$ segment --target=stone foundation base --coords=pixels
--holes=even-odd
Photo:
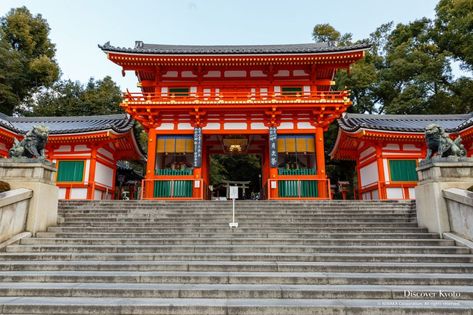
[[[11,189],[26,188],[34,191],[30,203],[25,230],[34,234],[37,232],[46,230],[48,226],[52,226],[57,224],[58,201],[58,189],[55,184],[55,175],[56,169],[55,164],[45,161],[41,161],[33,159],[0,159],[0,178],[10,184]]]

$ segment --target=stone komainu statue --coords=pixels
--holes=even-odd
[[[453,141],[449,136],[443,129],[443,128],[436,124],[428,124],[425,129],[425,136],[427,147],[427,151],[426,160],[430,160],[434,154],[440,157],[456,156],[460,157],[466,155],[466,151],[462,143],[461,137],[459,136]]]
[[[48,136],[49,130],[47,126],[41,125],[35,125],[32,130],[28,131],[23,140],[19,141],[15,139],[15,143],[9,152],[9,156],[13,158],[25,157],[26,158],[34,158],[43,159],[45,158],[44,151]]]

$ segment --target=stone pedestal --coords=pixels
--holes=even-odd
[[[458,188],[465,189],[473,185],[473,158],[460,158],[456,157],[440,158],[434,157],[430,162],[422,161],[417,169],[419,180],[418,184],[415,189],[416,195],[417,219],[420,227],[425,227],[431,232],[435,232],[441,235],[445,232],[450,232],[450,226],[447,205],[442,192],[444,189],[453,188]]]
[[[55,184],[55,175],[56,169],[55,164],[45,161],[41,161],[34,159],[28,159],[22,160],[18,159],[0,159],[0,179],[9,183],[12,189],[22,188],[26,188],[33,191],[33,195],[30,202],[26,225],[26,231],[33,233],[34,236],[36,232],[45,231],[48,226],[52,226],[57,224],[58,201],[58,189]]]

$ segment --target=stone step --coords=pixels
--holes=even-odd
[[[323,210],[336,210],[345,211],[358,210],[367,211],[375,209],[411,210],[415,210],[415,206],[411,205],[381,204],[369,204],[361,205],[356,203],[352,204],[337,204],[327,205],[315,204],[299,205],[277,204],[264,203],[259,205],[253,206],[242,203],[236,202],[236,208],[248,211],[279,211],[283,210],[300,211]],[[221,211],[224,209],[232,209],[232,203],[208,205],[202,205],[184,206],[177,204],[171,204],[166,206],[153,204],[155,205],[138,204],[134,205],[119,205],[89,206],[69,207],[63,206],[58,209],[61,211],[71,211],[90,210],[94,211],[115,210],[121,211],[152,210],[173,211],[171,210],[182,211],[187,211],[191,210],[202,211]]]
[[[85,234],[92,233],[100,233],[106,231],[109,233],[135,234],[148,233],[174,233],[178,235],[199,233],[201,235],[207,234],[228,235],[234,235],[263,234],[268,235],[281,233],[282,234],[313,234],[344,233],[355,233],[358,231],[368,233],[384,233],[388,234],[393,233],[412,232],[425,234],[414,226],[410,227],[413,229],[407,230],[406,228],[394,226],[389,227],[379,226],[357,226],[354,228],[347,226],[332,228],[302,228],[292,227],[286,228],[282,227],[280,228],[262,227],[256,228],[244,227],[236,229],[230,229],[227,222],[226,226],[210,227],[139,227],[126,226],[120,227],[119,226],[106,228],[102,226],[67,226],[49,227],[47,232],[70,233],[81,233]]]
[[[437,315],[453,314],[470,315],[473,308],[473,301],[446,301],[442,299],[420,300],[415,301],[403,299],[269,299],[221,299],[169,298],[165,299],[151,298],[131,298],[49,297],[1,297],[0,302],[0,311],[5,314],[27,314],[38,313],[54,315],[59,314],[102,314],[106,315],[127,314],[156,315],[200,314],[217,315],[242,314],[252,315],[259,314],[271,314],[275,315],[288,314],[308,315],[321,314],[389,314],[396,315],[405,314],[428,315]]]
[[[183,260],[188,261],[256,261],[289,262],[385,262],[442,263],[473,263],[473,255],[469,254],[407,254],[393,253],[389,254],[359,253],[320,253],[316,255],[312,253],[204,253],[94,253],[35,252],[29,253],[23,253],[0,253],[0,261],[23,260],[23,261],[50,260],[88,260],[127,261],[179,261]]]
[[[6,252],[10,253],[25,252],[59,252],[82,253],[156,253],[252,253],[311,253],[315,254],[322,253],[405,253],[446,254],[471,254],[470,249],[465,247],[451,246],[384,246],[338,245],[315,246],[303,245],[285,245],[275,244],[267,245],[261,244],[233,245],[213,245],[209,244],[203,245],[138,245],[84,245],[62,244],[40,245],[11,245],[6,248]]]
[[[235,220],[245,227],[291,227],[293,226],[302,228],[307,227],[327,226],[327,224],[339,225],[384,225],[389,224],[392,226],[407,224],[416,225],[416,220],[407,218],[405,219],[393,219],[389,220],[373,219],[366,219],[328,220],[294,220],[288,219],[284,221],[257,221],[259,220],[250,221],[236,217]],[[158,219],[152,220],[137,220],[133,219],[107,220],[99,220],[91,221],[83,220],[79,221],[73,220],[67,220],[60,225],[65,226],[102,226],[106,225],[112,227],[131,226],[143,227],[152,226],[180,227],[185,226],[212,227],[227,226],[232,219],[230,216],[225,220],[217,220],[213,221],[207,220],[162,220]]]
[[[414,216],[406,214],[378,214],[370,213],[368,214],[364,214],[348,215],[344,214],[336,215],[328,214],[306,215],[294,215],[290,214],[286,215],[274,215],[269,216],[261,215],[245,215],[244,217],[245,221],[255,221],[253,220],[272,222],[277,222],[289,219],[303,221],[308,220],[312,221],[323,220],[325,221],[331,219],[339,221],[343,215],[343,219],[357,220],[362,219],[378,219],[382,221],[387,220],[392,220],[410,218]],[[126,219],[158,221],[195,220],[204,220],[210,218],[217,220],[215,221],[231,218],[231,212],[224,213],[211,215],[211,214],[187,216],[172,216],[153,214],[134,214],[132,213],[124,215],[117,214],[75,215],[66,215],[64,218],[69,221],[72,220],[107,220],[122,220]],[[243,215],[237,214],[241,217]]]
[[[140,213],[108,213],[96,214],[76,213],[72,214],[68,213],[61,215],[67,220],[82,220],[115,219],[159,219],[174,220],[189,219],[202,220],[207,219],[210,217],[217,219],[227,219],[231,215],[231,211],[217,214],[198,214],[192,215],[172,214],[150,213],[146,214]],[[246,214],[236,213],[237,216],[244,218],[247,220],[266,220],[273,219],[277,221],[291,219],[298,220],[327,218],[340,219],[341,217],[345,217],[353,219],[366,218],[375,218],[384,219],[388,216],[393,219],[415,218],[415,214],[407,213],[392,213],[384,214],[377,212],[379,213],[359,213],[355,214],[341,213],[334,213],[326,214],[322,213],[310,214],[274,214],[270,215],[262,214]]]
[[[68,219],[61,225],[65,226],[88,225],[98,226],[102,225],[119,226],[127,225],[138,226],[155,226],[158,224],[166,226],[178,226],[189,225],[206,227],[214,226],[227,225],[232,219],[231,215],[227,218],[223,218],[220,220],[213,220],[209,222],[211,218],[205,219],[190,219],[184,220],[150,219],[121,218],[115,219],[91,220],[72,220]],[[326,225],[330,223],[335,225],[340,224],[344,225],[355,224],[383,224],[402,225],[406,223],[416,224],[415,220],[408,218],[386,219],[369,219],[365,218],[355,219],[345,219],[347,220],[338,219],[330,221],[329,219],[305,220],[298,220],[289,218],[286,220],[275,221],[255,220],[249,220],[236,217],[234,219],[247,227],[253,226],[257,227],[264,226],[272,226],[277,227],[298,225],[302,227]]]
[[[347,272],[368,273],[372,272],[387,273],[399,273],[403,272],[416,273],[473,273],[473,263],[430,263],[421,261],[412,263],[402,262],[365,262],[361,264],[357,262],[299,262],[247,261],[118,261],[96,260],[54,260],[48,261],[36,260],[32,261],[0,261],[0,271],[51,271],[55,270],[66,271],[203,271],[208,272],[212,271],[227,272]]]
[[[340,213],[355,214],[359,212],[364,213],[362,212],[368,213],[372,212],[379,213],[411,213],[415,211],[415,209],[408,207],[348,207],[336,207],[294,208],[281,207],[255,208],[248,208],[236,207],[236,211],[246,214],[267,214],[304,214],[331,213]],[[90,209],[86,208],[70,209],[62,209],[58,211],[61,213],[79,214],[82,213],[94,214],[105,213],[135,213],[166,214],[170,215],[183,214],[187,215],[192,214],[204,214],[208,213],[217,214],[232,211],[232,206],[227,207],[211,208],[189,208],[185,209],[176,207],[164,208],[157,207],[151,208],[140,207],[138,208],[98,208]]]
[[[348,273],[288,272],[201,272],[191,271],[187,272],[173,271],[140,272],[132,271],[12,271],[0,271],[0,282],[57,282],[80,283],[180,283],[197,284],[288,284],[294,285],[306,284],[359,285],[363,284],[394,285],[444,285],[473,286],[473,274],[421,273]]]
[[[21,240],[20,245],[54,245],[58,244],[79,245],[101,245],[105,244],[112,245],[147,245],[186,244],[241,245],[268,245],[276,243],[275,239],[263,238],[173,238],[125,238],[121,237],[117,238],[99,238],[93,239],[86,235],[85,237],[77,238],[67,237],[69,238],[25,238]],[[310,238],[306,239],[297,238],[293,239],[286,238],[277,240],[277,244],[312,245],[342,245],[346,246],[350,245],[383,246],[392,246],[396,245],[403,246],[432,246],[436,245],[445,246],[455,246],[454,240],[439,239],[347,239]]]
[[[309,285],[253,284],[198,284],[122,283],[118,286],[112,283],[85,283],[80,285],[73,283],[46,283],[28,282],[22,283],[6,282],[0,284],[0,295],[6,297],[11,296],[34,297],[46,296],[63,297],[89,297],[168,298],[175,298],[252,299],[338,299],[342,298],[359,299],[402,299],[417,300],[429,298],[456,300],[473,300],[473,286],[430,286],[408,285],[399,286],[391,285]]]
[[[136,223],[130,224],[117,222],[113,223],[90,222],[86,224],[77,223],[73,224],[62,223],[60,228],[72,228],[83,229],[83,231],[90,231],[90,229],[96,229],[103,230],[105,225],[109,231],[117,230],[124,231],[156,230],[155,231],[214,231],[223,231],[228,230],[228,222],[223,222],[219,224],[193,224],[189,223],[160,225],[155,223]],[[291,223],[275,225],[249,224],[240,221],[241,223],[238,228],[238,232],[248,232],[256,229],[260,230],[281,231],[308,231],[319,230],[322,228],[327,227],[328,223],[314,223],[304,226],[303,224]],[[362,222],[350,223],[342,222],[332,226],[337,227],[363,227],[368,228],[373,227],[377,228],[398,227],[418,227],[417,223],[413,222],[394,222],[390,223],[366,222]],[[53,230],[55,227],[51,227]]]
[[[359,229],[321,229],[319,233],[309,233],[305,232],[295,233],[258,233],[252,232],[244,233],[228,230],[223,233],[204,233],[194,232],[182,233],[136,232],[97,232],[69,231],[66,229],[61,232],[38,232],[36,237],[55,238],[53,237],[80,238],[124,238],[128,239],[133,238],[139,239],[144,238],[172,238],[176,239],[187,238],[238,238],[261,238],[279,240],[288,239],[308,239],[312,238],[329,239],[369,239],[373,238],[380,239],[439,239],[438,233],[425,233],[424,229],[410,228],[391,230],[369,228],[371,229],[361,228]]]

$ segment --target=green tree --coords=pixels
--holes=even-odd
[[[122,99],[120,89],[108,75],[102,80],[95,81],[92,77],[84,87],[79,81],[73,81],[69,80],[56,82],[52,87],[37,94],[35,98],[30,104],[29,111],[24,114],[35,116],[77,116],[100,115],[119,113],[123,112],[119,106]]]
[[[49,40],[49,33],[50,29],[47,22],[40,14],[33,16],[26,7],[9,10],[6,16],[0,18],[0,111],[9,115],[15,112],[19,105],[41,89],[42,88],[51,86],[59,77],[60,70],[54,58],[55,54],[55,45]]]
[[[346,45],[352,41],[352,33],[347,33],[343,34],[343,35],[339,32],[331,25],[326,23],[327,24],[318,24],[314,26],[312,34],[313,38],[315,42],[323,43],[334,42],[340,45]]]
[[[435,38],[442,49],[451,53],[455,57],[463,62],[464,67],[473,70],[473,0],[440,0],[436,8],[436,17],[435,24],[437,33]]]
[[[438,46],[434,39],[434,30],[432,21],[426,18],[406,24],[398,24],[389,36],[386,45],[386,66],[382,73],[380,84],[383,89],[383,97],[381,101],[386,113],[407,114],[435,114],[450,113],[455,111],[453,106],[454,102],[451,96],[450,86],[452,81],[451,69],[447,53]]]

